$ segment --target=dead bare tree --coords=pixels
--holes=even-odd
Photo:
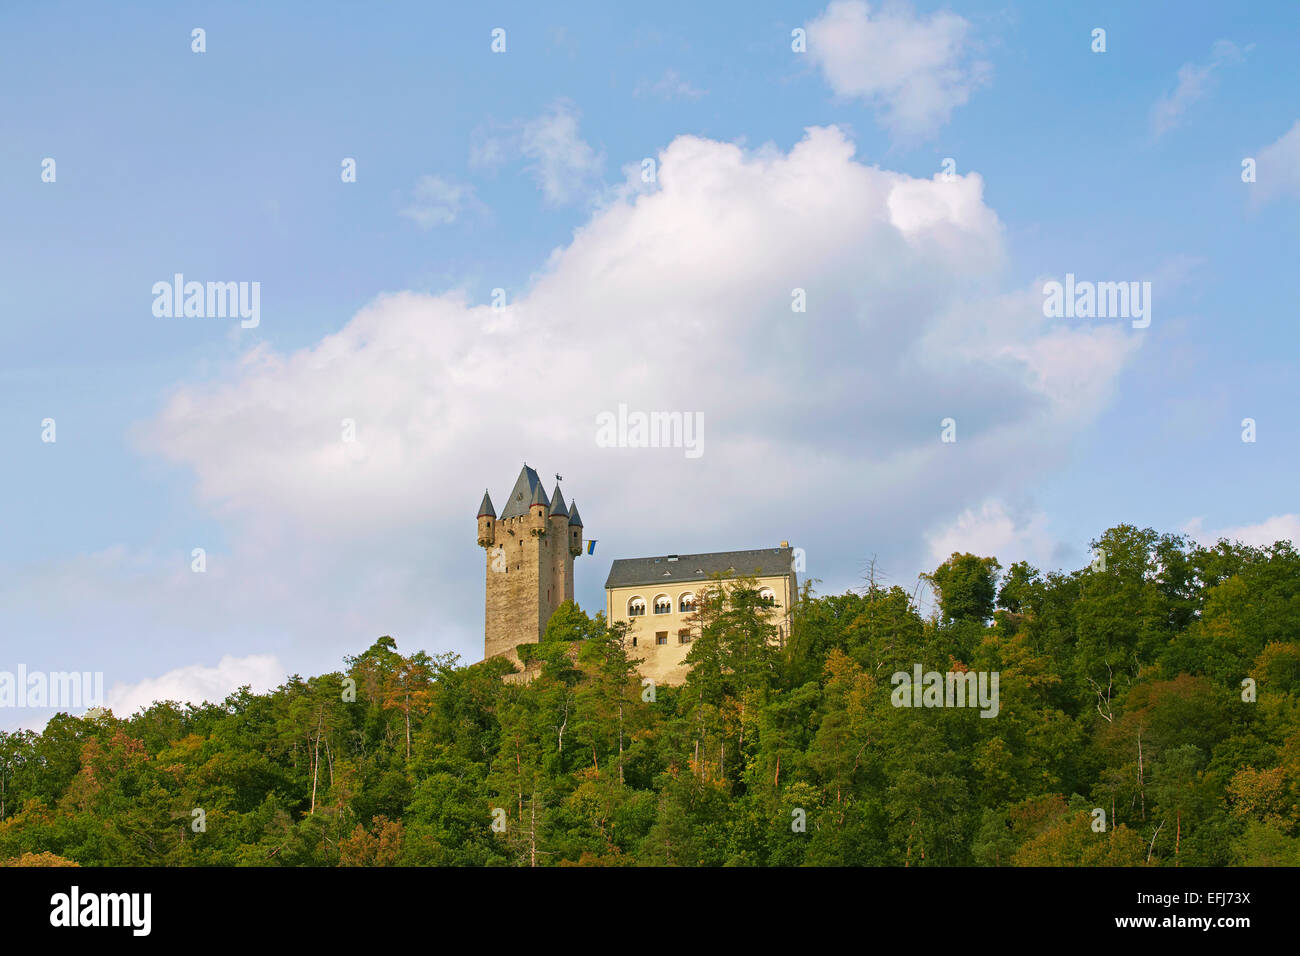
[[[1147,861],[1149,863],[1154,849],[1155,840],[1163,826],[1165,821],[1163,819],[1153,834],[1147,856]]]

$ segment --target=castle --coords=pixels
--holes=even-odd
[[[486,489],[478,513],[478,544],[486,550],[485,659],[502,655],[519,665],[518,645],[539,642],[553,613],[563,602],[574,598],[574,558],[583,553],[583,525],[575,503],[567,507],[558,483],[549,499],[536,471],[525,463],[499,517]],[[660,683],[681,683],[687,672],[685,660],[693,634],[687,620],[695,611],[695,589],[706,586],[714,577],[755,576],[761,597],[770,604],[778,641],[783,644],[789,632],[789,611],[798,593],[793,550],[786,541],[779,548],[614,560],[606,582],[606,616],[610,622],[628,622],[631,656],[641,658],[640,673]]]
[[[661,684],[678,684],[685,680],[688,669],[685,659],[696,634],[690,623],[695,607],[697,590],[711,585],[716,574],[726,578],[751,574],[756,580],[760,599],[770,606],[776,641],[783,647],[790,629],[790,610],[798,593],[793,549],[784,541],[780,547],[755,550],[657,556],[613,561],[605,584],[607,617],[611,622],[627,621],[630,657],[640,658],[639,673]]]
[[[538,642],[552,614],[565,600],[574,600],[574,560],[582,551],[582,521],[575,503],[572,508],[566,506],[558,481],[549,502],[537,472],[525,463],[498,518],[486,489],[478,514],[478,544],[486,550],[485,659],[504,654],[518,664],[517,644]]]

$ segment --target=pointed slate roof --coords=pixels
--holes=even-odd
[[[540,482],[534,487],[532,498],[530,502],[530,508],[535,505],[539,505],[543,507],[547,507],[547,497],[543,487]]]
[[[570,506],[569,516],[569,525],[572,526],[582,527],[583,525],[575,502]]]
[[[535,495],[536,489],[540,488],[541,483],[536,471],[525,464],[522,469],[510,493],[500,516],[501,519],[526,516]]]
[[[709,580],[714,573],[766,576],[795,576],[793,565],[794,553],[791,547],[742,551],[673,555],[632,559],[613,560],[605,587],[646,586],[663,582],[697,582]]]
[[[481,504],[478,511],[478,517],[486,516],[496,518],[496,513],[486,488],[485,493]]]
[[[569,517],[569,510],[563,498],[559,485],[557,484],[550,503],[549,516],[558,516]]]

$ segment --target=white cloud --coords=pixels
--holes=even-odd
[[[594,181],[598,180],[604,158],[578,135],[578,112],[569,104],[561,102],[554,105],[542,116],[524,125],[521,137],[521,150],[531,163],[530,168],[548,202],[558,205],[566,204],[588,193]]]
[[[114,684],[107,690],[105,705],[118,717],[126,717],[140,709],[159,701],[200,704],[207,702],[219,703],[242,686],[249,685],[254,693],[261,693],[276,687],[288,674],[276,657],[269,655],[251,655],[241,658],[224,655],[216,666],[197,664],[176,668],[159,676],[128,684]]]
[[[580,114],[570,101],[557,100],[539,117],[493,130],[480,129],[474,133],[470,154],[470,165],[481,168],[496,167],[521,157],[549,205],[558,206],[595,198],[600,194],[604,156],[579,136]]]
[[[997,557],[1004,570],[1022,559],[1041,569],[1049,569],[1059,548],[1048,530],[1046,513],[1039,511],[1023,514],[1012,514],[1003,501],[989,498],[978,507],[965,510],[950,523],[928,534],[930,568],[935,568],[955,552]]]
[[[473,661],[481,652],[484,555],[475,543],[473,512],[487,484],[498,504],[525,459],[547,476],[560,469],[600,549],[576,563],[580,600],[596,607],[610,558],[760,546],[786,539],[808,551],[808,571],[830,590],[849,586],[864,558],[876,552],[898,573],[927,559],[917,528],[934,527],[1061,466],[1072,440],[1104,407],[1140,336],[1120,324],[1064,328],[1043,319],[1038,288],[999,294],[1004,234],[975,174],[927,181],[860,163],[843,132],[815,127],[788,152],[680,136],[659,153],[655,188],[613,197],[500,313],[459,293],[383,295],[312,346],[286,353],[261,344],[216,376],[178,387],[138,436],[141,449],[192,471],[198,503],[219,521],[225,546],[209,550],[207,574],[190,574],[187,551],[153,564],[127,552],[76,569],[0,582],[0,600],[39,624],[32,641],[59,627],[94,647],[130,640],[161,660],[194,660],[196,647],[217,646],[232,654],[271,653],[310,674],[390,633],[404,650],[457,650]],[[704,413],[705,455],[692,461],[679,449],[600,448],[595,441],[597,415],[623,403],[635,409]],[[957,443],[940,443],[941,418],[958,420]],[[807,293],[807,312],[790,309],[796,287]],[[355,420],[356,442],[342,441],[341,420]]]
[[[1214,71],[1224,64],[1239,61],[1243,54],[1231,41],[1219,40],[1213,46],[1209,60],[1202,64],[1190,63],[1184,64],[1178,71],[1176,87],[1172,92],[1161,96],[1152,107],[1150,120],[1153,136],[1158,137],[1177,126],[1190,106],[1203,97],[1210,88]]]
[[[122,719],[158,701],[200,704],[207,702],[219,703],[242,686],[249,685],[255,694],[273,689],[286,679],[288,672],[273,655],[252,655],[241,658],[226,655],[214,667],[198,664],[179,667],[158,676],[131,683],[113,682],[103,694],[102,705]],[[0,730],[28,729],[41,733],[54,713],[64,711],[80,716],[89,708],[83,707],[38,708],[26,707],[3,712]],[[93,680],[84,693],[94,693]],[[41,671],[38,666],[27,672]],[[113,656],[121,658],[121,649]]]
[[[452,224],[462,210],[476,202],[473,187],[465,184],[456,184],[434,175],[424,175],[417,181],[410,204],[401,210],[400,214],[413,220],[423,229],[430,229],[438,225]]]
[[[1240,542],[1252,547],[1265,547],[1285,539],[1300,547],[1300,514],[1284,514],[1270,517],[1256,524],[1222,528],[1215,530],[1203,529],[1203,518],[1197,517],[1188,522],[1181,528],[1184,533],[1203,545],[1211,546],[1221,539]]]
[[[1044,280],[1039,278],[1027,289],[956,304],[927,334],[925,346],[933,362],[957,369],[969,363],[1005,364],[1008,375],[1018,371],[1034,395],[1045,403],[1056,428],[1071,422],[1086,422],[1111,400],[1116,382],[1114,370],[1124,365],[1136,351],[1140,341],[1123,321],[1104,324],[1074,324],[1060,320],[1043,320],[1041,291]]]
[[[877,111],[880,121],[894,134],[905,139],[927,138],[948,122],[954,109],[966,103],[974,90],[988,80],[989,64],[970,59],[970,23],[960,16],[944,12],[922,17],[905,4],[888,7],[873,15],[870,6],[861,0],[834,0],[821,15],[807,25],[808,53],[836,95],[863,99]]]
[[[1257,181],[1252,187],[1257,201],[1264,202],[1280,196],[1300,197],[1300,119],[1275,142],[1259,150],[1257,158]]]

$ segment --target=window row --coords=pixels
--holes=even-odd
[[[678,630],[678,643],[683,644],[690,643],[693,639],[691,631],[686,628]],[[661,631],[655,633],[655,645],[667,645],[669,636],[667,631]],[[638,646],[638,639],[636,635],[631,636],[631,644],[634,648]]]
[[[680,628],[678,632],[678,644],[690,643],[693,639],[693,634],[689,628]],[[668,631],[660,631],[655,633],[655,645],[668,645]],[[786,643],[786,630],[785,626],[779,626],[777,637],[778,646],[784,648]],[[638,645],[638,636],[634,634],[631,638],[631,646],[635,649]]]
[[[653,600],[652,604],[655,615],[673,613],[674,602],[669,594],[659,594]],[[646,599],[641,596],[634,596],[627,602],[627,616],[632,617],[646,615],[648,605]],[[694,594],[688,591],[681,594],[677,602],[678,613],[691,613],[695,611],[696,599]],[[771,588],[765,587],[759,590],[759,601],[768,606],[776,606],[776,594]]]
[[[672,597],[666,594],[660,594],[653,599],[654,614],[667,614],[672,613],[674,604]],[[628,601],[627,612],[629,617],[645,615],[647,611],[647,603],[645,597],[635,596]],[[692,613],[695,609],[695,595],[690,592],[684,592],[679,596],[677,604],[679,613]]]

